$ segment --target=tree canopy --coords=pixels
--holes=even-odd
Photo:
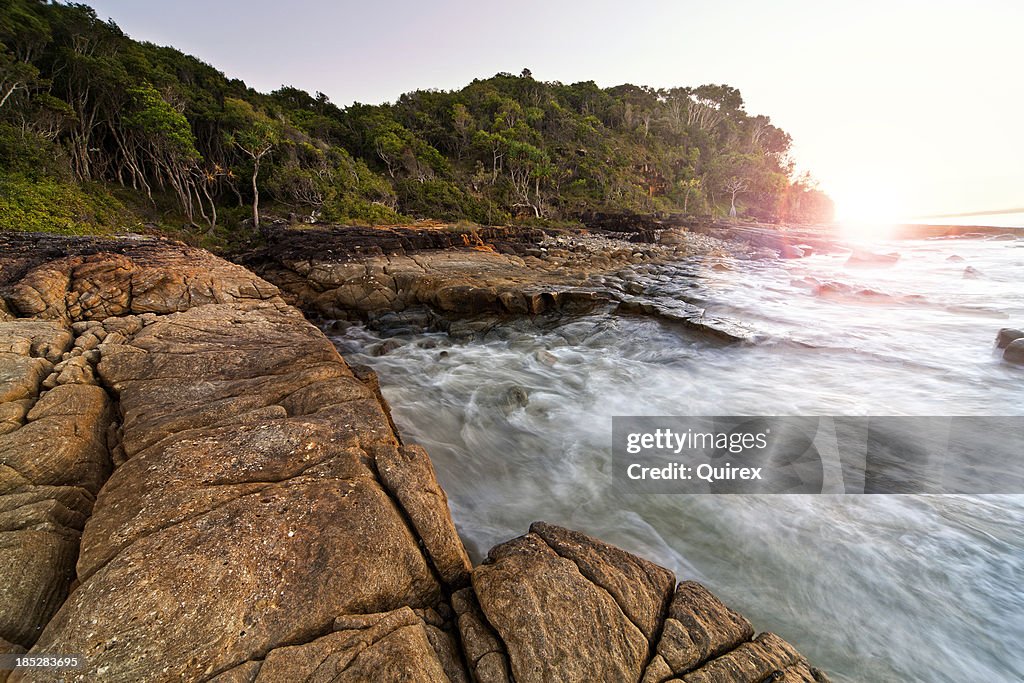
[[[807,175],[795,177],[788,135],[763,115],[748,115],[738,89],[718,84],[660,89],[628,84],[603,89],[591,81],[571,84],[535,80],[530,70],[477,80],[458,91],[420,90],[402,95],[394,104],[338,106],[321,93],[310,94],[290,86],[264,94],[177,50],[135,41],[83,4],[51,4],[42,0],[8,0],[0,11],[0,174],[41,174],[78,183],[96,181],[126,186],[152,200],[154,195],[172,197],[188,223],[214,229],[220,207],[250,206],[257,225],[260,194],[276,207],[313,220],[387,222],[417,217],[497,223],[513,220],[573,220],[590,211],[654,211],[725,215],[732,209],[752,218],[782,221],[829,220],[832,205]]]

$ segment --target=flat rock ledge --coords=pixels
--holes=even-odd
[[[428,229],[404,227],[370,229],[347,226],[327,226],[307,229],[283,228],[273,233],[268,247],[238,256],[238,261],[279,287],[286,301],[320,318],[331,320],[362,320],[379,329],[439,329],[459,338],[489,329],[497,319],[570,315],[605,308],[621,314],[650,316],[714,341],[729,343],[756,343],[759,336],[741,325],[707,314],[703,307],[653,295],[637,276],[658,271],[658,265],[688,257],[710,270],[721,266],[720,257],[761,258],[765,249],[744,241],[729,241],[673,227],[635,232],[590,231],[549,234],[530,228],[487,228],[459,230],[452,226]],[[686,274],[696,277],[699,266]]]
[[[81,654],[81,669],[0,671],[1,681],[211,681],[235,683],[296,681],[551,682],[577,681],[696,682],[826,681],[826,677],[777,635],[762,633],[696,582],[679,582],[662,567],[574,531],[539,522],[525,535],[496,546],[482,565],[471,566],[426,451],[401,441],[371,373],[353,373],[328,340],[268,283],[245,269],[183,245],[153,241],[0,237],[0,613],[0,653]]]

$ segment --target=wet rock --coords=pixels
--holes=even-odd
[[[347,320],[334,320],[328,327],[328,332],[334,334],[343,334],[355,324]]]
[[[400,340],[394,339],[389,339],[380,343],[372,345],[368,348],[370,355],[377,357],[383,356],[403,346],[403,344]]]
[[[550,367],[556,365],[558,361],[556,356],[548,351],[542,349],[535,352],[534,357],[539,363]]]
[[[1013,340],[1024,338],[1024,331],[1013,328],[1003,328],[997,333],[996,342],[997,348],[1006,348]]]
[[[1015,339],[1006,346],[1004,352],[1003,357],[1005,361],[1017,364],[1024,364],[1024,339]]]
[[[963,279],[976,279],[981,278],[983,274],[978,270],[968,265],[963,272]]]
[[[954,254],[947,257],[946,262],[959,263],[965,262],[964,258],[958,255]]]
[[[863,267],[882,267],[891,266],[898,262],[900,255],[894,252],[886,254],[882,254],[864,251],[854,251],[848,258],[846,262],[846,266]]]
[[[505,404],[510,409],[526,407],[529,403],[529,393],[522,387],[517,385],[508,388],[505,392]]]

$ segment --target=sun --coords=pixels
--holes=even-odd
[[[853,190],[849,192],[837,191],[833,193],[836,209],[836,221],[843,233],[850,238],[859,239],[883,239],[891,234],[893,226],[905,221],[905,208],[899,198],[891,193],[872,188],[866,191]]]

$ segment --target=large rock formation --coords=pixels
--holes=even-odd
[[[645,293],[631,271],[640,264],[678,259],[682,256],[722,254],[726,243],[711,237],[667,229],[651,236],[659,242],[638,244],[621,239],[623,233],[609,232],[613,237],[566,234],[548,237],[536,230],[488,229],[470,233],[441,229],[394,228],[381,231],[375,242],[364,228],[336,227],[314,230],[283,230],[276,233],[271,246],[245,255],[241,261],[281,288],[283,296],[291,303],[324,319],[362,319],[384,328],[438,327],[454,335],[488,328],[494,316],[533,316],[587,311],[603,305],[620,313],[652,316],[710,338],[728,342],[755,340],[752,331],[708,313],[703,307]],[[475,316],[483,319],[476,325],[465,322]]]
[[[425,451],[400,441],[372,374],[354,374],[327,339],[279,296],[277,289],[244,269],[182,245],[145,241],[41,240],[0,237],[0,291],[4,321],[0,323],[0,577],[0,651],[83,655],[78,669],[14,671],[12,681],[481,681],[702,681],[825,680],[784,641],[768,633],[753,639],[750,625],[697,584],[680,583],[665,569],[576,532],[538,522],[527,535],[494,548],[485,564],[472,569]]]
[[[280,287],[291,302],[327,318],[365,317],[424,305],[444,314],[465,315],[484,313],[535,314],[594,303],[600,297],[580,288],[591,274],[646,260],[665,250],[651,245],[640,247],[612,240],[587,241],[588,249],[573,248],[580,244],[567,236],[552,242],[537,230],[486,229],[481,232],[395,228],[376,232],[373,240],[366,229],[341,227],[305,231],[289,230],[278,232],[271,247],[246,255],[242,261]]]

